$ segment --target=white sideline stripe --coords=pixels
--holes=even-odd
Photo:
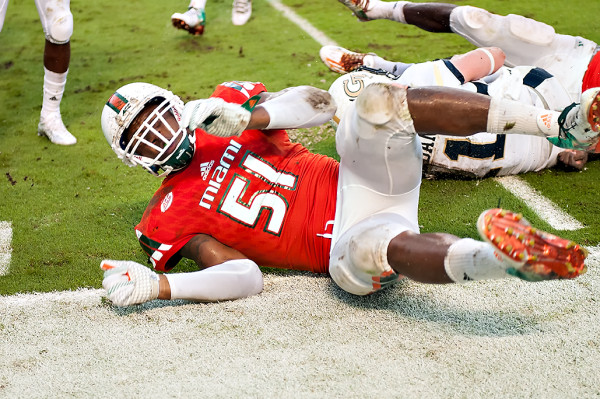
[[[278,10],[289,20],[297,25],[316,41],[323,46],[328,45],[336,45],[338,44],[329,38],[322,32],[317,29],[309,22],[303,18],[297,15],[293,10],[288,7],[284,5],[278,0],[269,0],[269,2],[274,8]]]
[[[541,218],[549,224],[555,229],[560,230],[577,230],[583,228],[584,225],[558,207],[555,203],[540,194],[526,182],[517,176],[506,176],[494,179],[507,190],[520,199]]]
[[[496,179],[502,186],[514,195],[522,199],[529,208],[533,210],[536,214],[554,228],[558,230],[577,230],[584,227],[581,223],[566,213],[551,201],[540,194],[523,180],[515,176],[508,176]],[[328,45],[336,45],[338,44],[316,28],[306,20],[299,16],[291,9],[283,4],[278,0],[268,0],[273,7],[281,12],[289,20],[297,25],[316,41],[323,46]]]
[[[56,291],[45,293],[36,293],[18,294],[6,296],[0,295],[0,304],[6,306],[14,307],[21,306],[33,306],[39,303],[46,303],[51,301],[58,302],[85,302],[96,301],[105,296],[106,291],[103,289],[97,289],[82,288],[72,291]],[[589,253],[587,261],[600,258],[600,245],[592,247],[584,247]]]
[[[11,243],[12,239],[12,226],[11,222],[4,221],[0,221],[0,276],[7,275],[9,270],[10,263],[12,251]]]
[[[46,293],[39,293],[17,294],[9,296],[0,296],[0,303],[7,306],[31,306],[40,303],[45,303],[50,301],[61,302],[87,302],[91,300],[99,300],[107,292],[103,289],[86,289],[82,288],[74,291],[57,291]]]

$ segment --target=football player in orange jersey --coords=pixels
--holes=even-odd
[[[586,94],[586,101],[561,113],[449,88],[407,88],[384,80],[368,85],[340,116],[336,137],[340,163],[290,142],[285,129],[317,126],[336,114],[335,94],[304,85],[269,94],[261,83],[230,82],[219,85],[211,98],[184,103],[169,91],[144,83],[132,83],[117,90],[103,107],[102,120],[103,133],[118,157],[131,166],[140,165],[156,176],[166,176],[136,227],[137,238],[157,271],[170,271],[182,257],[193,259],[202,271],[187,273],[159,274],[133,261],[105,260],[100,265],[105,272],[103,281],[109,300],[121,307],[158,299],[185,299],[199,301],[231,300],[257,294],[262,290],[263,279],[258,265],[328,273],[339,287],[355,295],[367,295],[406,277],[425,283],[438,284],[502,278],[512,275],[528,281],[573,278],[585,272],[586,251],[575,243],[532,228],[520,215],[496,208],[482,212],[476,224],[484,242],[443,233],[419,233],[417,209],[421,179],[421,147],[418,134],[441,133],[462,136],[482,131],[538,135],[548,137],[562,136],[563,142],[594,145],[599,136],[589,123],[600,116],[598,90]]]

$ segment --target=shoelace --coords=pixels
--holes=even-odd
[[[351,0],[355,5],[365,11],[368,9],[370,0]]]
[[[358,68],[363,65],[363,60],[366,54],[358,53],[344,53],[341,58],[340,63],[345,70],[349,72]]]
[[[46,131],[47,131],[67,130],[63,123],[60,115],[52,114],[43,118],[42,124]]]
[[[233,7],[236,13],[239,13],[244,14],[248,12],[251,6],[251,1],[247,0],[235,0],[233,4]]]

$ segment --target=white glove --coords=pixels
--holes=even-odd
[[[107,293],[108,298],[117,306],[127,306],[147,302],[157,298],[159,290],[159,278],[157,274],[148,268],[138,263],[132,261],[102,260],[100,268],[105,271],[102,284]]]
[[[251,113],[240,105],[229,103],[220,98],[208,98],[189,102],[185,105],[182,118],[182,124],[192,130],[199,127],[212,135],[222,137],[239,136],[246,128],[250,120]]]

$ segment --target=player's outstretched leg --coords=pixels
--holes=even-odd
[[[527,281],[538,281],[554,279],[568,279],[576,277],[586,272],[584,261],[587,255],[587,251],[579,245],[569,240],[538,230],[530,225],[521,215],[505,210],[496,208],[485,211],[479,217],[477,227],[482,238],[494,246],[507,262],[512,265],[506,272]]]
[[[204,31],[206,20],[205,11],[201,8],[198,9],[191,7],[184,13],[175,13],[171,16],[171,20],[174,27],[178,29],[186,30],[193,35],[202,35]]]

